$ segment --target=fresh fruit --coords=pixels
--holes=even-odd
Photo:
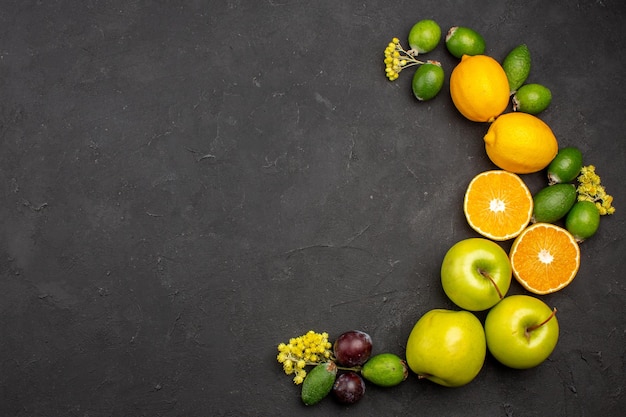
[[[509,87],[506,75],[498,62],[491,57],[484,55],[478,55],[474,56],[464,55],[461,60],[452,71],[450,78],[450,94],[455,106],[463,116],[470,120],[478,122],[491,122],[505,110],[509,101]]]
[[[555,292],[569,285],[577,274],[580,264],[580,249],[574,237],[565,229],[549,223],[535,223],[524,230],[513,242],[509,255],[514,276],[521,285],[530,292],[537,294],[547,294]]]
[[[495,165],[505,170],[519,174],[527,174],[542,170],[553,160],[558,151],[558,142],[553,132],[547,124],[535,116],[526,113],[514,112],[504,114],[498,117],[490,126],[487,133],[484,137],[486,151],[488,156]]]
[[[337,367],[334,362],[320,363],[312,369],[307,375],[302,384],[301,397],[305,405],[313,405],[317,403],[327,396],[331,391],[337,375]]]
[[[466,27],[454,26],[449,29],[445,39],[446,47],[451,54],[457,58],[460,58],[464,55],[473,56],[483,54],[486,46],[484,38],[479,33],[472,29]]]
[[[366,388],[365,383],[361,377],[355,372],[350,371],[345,373],[340,374],[336,379],[333,386],[332,391],[335,397],[340,403],[347,404],[353,404],[359,401],[363,397]]]
[[[526,44],[521,44],[510,51],[503,61],[502,66],[506,74],[509,84],[510,94],[512,94],[520,88],[524,83],[529,75],[531,66],[531,58],[529,49]]]
[[[545,187],[535,194],[533,198],[534,209],[533,210],[532,222],[543,222],[552,223],[564,217],[569,211],[575,203],[577,198],[576,187],[572,184],[553,184]]]
[[[396,386],[405,380],[408,376],[408,370],[406,362],[396,355],[391,353],[381,353],[370,358],[363,366],[361,370],[362,377],[376,385],[386,387]]]
[[[549,185],[552,185],[558,183],[567,183],[574,180],[580,172],[583,164],[583,158],[582,153],[577,147],[565,147],[560,149],[555,157],[548,166],[547,171]]]
[[[412,81],[412,88],[414,95],[418,100],[423,101],[429,100],[433,98],[438,94],[442,87],[444,82],[444,72],[439,62],[433,61],[428,61],[428,62],[419,66],[414,75]]]
[[[496,243],[490,240],[482,238],[470,238],[459,241],[450,248],[444,257],[441,268],[441,281],[445,293],[456,305],[463,309],[473,311],[482,311],[492,307],[500,301],[508,292],[512,275],[511,265],[507,253]]]
[[[530,221],[533,209],[533,202],[531,192],[523,181],[518,175],[502,170],[494,170],[481,173],[475,176],[469,184],[464,197],[464,212],[469,225],[480,234],[493,240],[500,241],[511,239],[520,234]]]
[[[468,384],[476,377],[482,368],[486,354],[486,344],[484,331],[481,322],[471,313],[467,311],[456,311],[441,309],[436,309],[426,312],[417,322],[410,333],[406,346],[406,357],[409,368],[421,378],[449,387],[457,387]]]
[[[485,322],[485,331],[488,349],[499,362],[511,368],[524,369],[535,367],[547,359],[554,349],[557,343],[559,334],[559,326],[555,315],[556,309],[552,310],[542,301],[534,297],[526,295],[514,295],[505,298],[488,312]]]
[[[588,201],[580,201],[575,203],[567,215],[565,223],[566,228],[574,237],[579,243],[592,236],[597,232],[600,222],[600,213],[595,203]]]
[[[531,84],[526,84],[517,90],[513,97],[513,110],[535,115],[543,111],[550,105],[552,98],[551,91],[546,87],[540,84],[533,83]]]
[[[439,25],[433,20],[427,18],[416,23],[410,30],[408,38],[409,47],[415,50],[419,53],[426,53],[432,51],[439,43],[441,36],[441,30]]]
[[[370,336],[365,332],[353,330],[354,331],[348,331],[340,335],[335,341],[333,346],[333,350],[337,363],[347,367],[354,367],[363,365],[370,357],[372,349],[372,341]]]

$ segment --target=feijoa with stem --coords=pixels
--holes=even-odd
[[[550,185],[560,183],[567,183],[573,181],[579,174],[583,165],[583,156],[581,151],[575,147],[565,147],[560,149],[555,157],[547,168],[548,181]]]
[[[575,203],[577,198],[576,187],[572,184],[555,184],[542,189],[533,196],[533,209],[532,222],[539,222],[552,223],[564,217],[569,211]]]
[[[470,28],[461,26],[453,26],[448,31],[445,39],[446,47],[453,56],[460,59],[464,55],[474,56],[483,54],[485,52],[486,44],[484,38],[476,31]]]
[[[416,23],[410,30],[408,38],[409,47],[413,50],[417,51],[420,55],[431,51],[436,48],[441,37],[441,30],[439,25],[433,20],[427,18]]]
[[[414,95],[418,100],[423,101],[429,100],[435,97],[441,90],[444,82],[444,71],[438,61],[429,61],[424,64],[419,66],[414,75],[412,81],[412,88]]]
[[[573,206],[567,215],[565,222],[566,228],[574,237],[578,243],[580,243],[594,235],[598,230],[600,222],[600,213],[595,203],[588,201],[578,201]]]
[[[526,44],[521,44],[510,51],[503,61],[502,66],[506,74],[509,83],[510,93],[512,94],[518,90],[524,83],[529,75],[531,66],[531,58],[529,49]]]
[[[331,361],[325,363],[321,363],[315,366],[306,376],[302,384],[301,397],[305,405],[313,405],[319,402],[331,392],[337,375],[337,367],[335,363]]]
[[[390,387],[398,385],[408,377],[408,368],[406,362],[396,355],[391,353],[380,353],[370,358],[363,366],[361,370],[361,375],[368,381],[376,385],[384,387]]]
[[[543,111],[551,104],[552,96],[551,91],[546,87],[540,84],[534,83],[530,84],[526,84],[520,87],[515,93],[512,100],[513,104],[513,111],[518,111],[530,114],[535,115]]]

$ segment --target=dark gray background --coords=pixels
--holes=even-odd
[[[0,344],[0,414],[4,416],[357,416],[615,416],[626,408],[624,371],[625,227],[624,52],[626,5],[621,1],[344,1],[326,0],[126,1],[4,1],[0,7]],[[488,54],[500,60],[517,44],[527,43],[534,59],[529,82],[543,83],[553,91],[553,105],[540,116],[550,124],[561,144],[580,147],[588,164],[595,164],[609,193],[615,196],[616,215],[603,218],[598,234],[583,244],[581,272],[568,288],[542,299],[559,310],[561,337],[551,358],[535,370],[509,371],[489,356],[479,377],[466,387],[450,390],[412,376],[398,388],[382,389],[370,386],[362,403],[346,408],[329,399],[310,409],[300,404],[299,391],[275,360],[277,344],[310,329],[329,332],[332,338],[349,329],[362,329],[373,336],[375,352],[404,353],[404,344],[415,321],[430,308],[454,308],[441,289],[438,268],[447,249],[460,239],[475,236],[462,215],[462,195],[472,176],[494,167],[485,155],[482,139],[488,125],[466,121],[453,107],[446,80],[456,62],[442,44],[426,58],[441,60],[447,75],[443,93],[430,102],[418,103],[411,95],[409,69],[393,84],[384,77],[383,50],[394,35],[405,41],[412,24],[424,18],[436,19],[444,31],[454,25],[472,26],[486,37]],[[545,184],[544,173],[523,176],[534,193]],[[510,293],[524,293],[516,282]]]

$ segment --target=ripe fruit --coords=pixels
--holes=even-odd
[[[405,380],[408,376],[408,370],[406,362],[396,355],[391,353],[381,353],[370,358],[363,366],[361,370],[361,375],[367,380],[379,386],[387,387],[396,386]]]
[[[445,39],[446,47],[451,54],[457,58],[460,58],[464,55],[473,56],[483,54],[486,46],[484,38],[477,32],[472,29],[466,27],[454,26],[449,29]]]
[[[302,385],[301,398],[305,405],[313,405],[319,402],[329,394],[333,387],[337,372],[337,367],[334,362],[329,362],[325,363],[322,363],[314,367],[306,376]]]
[[[502,170],[494,170],[481,173],[474,177],[467,188],[464,198],[464,212],[469,225],[480,234],[493,240],[502,241],[514,238],[527,226],[530,221],[533,210],[533,200],[529,189],[518,175]]]
[[[485,336],[482,324],[472,313],[465,311],[455,311],[440,309],[435,309],[427,312],[417,321],[410,334],[406,346],[406,357],[409,368],[421,378],[449,387],[456,387],[464,385],[472,381],[478,374],[482,368],[486,354],[486,345]]]
[[[455,106],[463,116],[470,120],[478,122],[490,122],[500,115],[507,107],[509,100],[509,87],[505,72],[496,60],[486,55],[478,55],[474,56],[464,55],[458,65],[453,69],[450,79],[450,94]]]
[[[531,58],[529,49],[524,43],[511,50],[504,60],[502,66],[506,74],[509,84],[510,94],[512,94],[520,88],[526,80],[530,72],[531,64]]]
[[[360,331],[349,331],[340,335],[335,341],[333,347],[334,355],[338,363],[344,366],[349,367],[361,366],[369,359],[372,349],[372,342],[371,338],[367,333]]]
[[[548,223],[535,223],[524,230],[514,241],[509,254],[514,277],[527,290],[536,294],[547,294],[555,292],[567,286],[576,277],[580,264],[580,249],[573,236],[566,230],[558,226]]]
[[[559,326],[555,314],[557,309],[551,310],[542,300],[526,295],[513,295],[506,298],[490,310],[485,320],[485,331],[488,349],[495,358],[503,364],[512,368],[521,369],[531,368],[540,364],[552,353],[557,343],[559,334]]]
[[[489,309],[499,302],[508,293],[512,275],[511,265],[507,253],[496,243],[490,240],[482,238],[470,238],[459,241],[450,248],[444,257],[441,268],[441,281],[445,293],[456,305],[463,309],[473,311],[481,311]]]
[[[572,147],[566,147],[560,149],[555,157],[548,166],[547,171],[549,185],[560,183],[566,183],[574,180],[580,172],[583,165],[583,157],[581,152],[578,148]]]
[[[336,379],[333,386],[332,391],[336,399],[343,404],[353,404],[359,401],[363,397],[366,388],[365,383],[361,377],[354,372],[350,371],[339,375]]]
[[[550,105],[552,98],[551,92],[546,86],[534,83],[532,84],[527,84],[518,89],[513,98],[513,110],[535,115],[543,111]]]
[[[434,61],[430,61],[419,66],[414,75],[412,81],[412,89],[415,96],[418,100],[423,101],[429,100],[433,98],[438,94],[442,87],[444,82],[444,72],[440,63]]]
[[[545,187],[538,192],[533,198],[534,205],[532,222],[543,222],[552,223],[560,219],[566,215],[575,203],[577,198],[576,187],[572,184],[556,184]]]
[[[577,242],[581,242],[595,234],[599,227],[600,221],[600,213],[595,203],[588,201],[580,201],[575,203],[567,215],[565,223],[567,230],[573,235]]]
[[[488,156],[494,164],[505,170],[519,174],[533,173],[544,169],[554,158],[558,151],[558,142],[549,126],[537,117],[526,113],[515,112],[503,114],[491,124],[487,133],[484,137],[486,151]]]
[[[416,23],[409,32],[408,41],[410,48],[422,53],[426,53],[432,51],[438,45],[441,35],[441,30],[439,25],[434,21],[427,18]]]

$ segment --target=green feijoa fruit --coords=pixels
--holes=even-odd
[[[583,158],[582,153],[577,147],[566,147],[560,149],[555,157],[547,168],[548,181],[550,185],[561,183],[567,183],[574,180],[579,174],[583,165]]]
[[[444,82],[444,72],[439,62],[435,61],[428,61],[428,62],[419,66],[414,75],[412,81],[412,88],[414,96],[421,101],[429,100],[435,97],[441,90]]]
[[[509,53],[505,58],[502,65],[508,80],[511,94],[518,90],[524,83],[529,75],[531,66],[531,58],[529,48],[524,43],[516,47],[512,50]]]
[[[512,100],[513,102],[513,110],[535,115],[543,111],[550,105],[552,98],[551,91],[546,87],[540,84],[533,83],[531,84],[526,84],[519,88],[514,95]]]
[[[471,55],[469,56],[484,54],[486,46],[484,38],[476,31],[470,28],[459,26],[454,26],[449,29],[445,39],[446,47],[451,54],[457,58],[460,58],[464,55]]]
[[[419,53],[426,53],[435,49],[439,42],[441,37],[441,30],[439,25],[433,20],[427,18],[416,23],[409,32],[408,41],[410,48],[415,50]]]
[[[572,184],[555,184],[544,188],[534,195],[533,200],[534,204],[532,222],[545,222],[550,223],[555,222],[565,216],[575,203],[577,198],[576,187]]]
[[[370,358],[363,366],[361,370],[361,375],[368,381],[376,385],[384,387],[390,387],[398,385],[408,377],[408,370],[406,362],[396,355],[391,353],[381,353]]]
[[[565,222],[566,229],[570,232],[579,243],[592,236],[597,232],[600,222],[600,213],[594,202],[588,201],[578,201],[573,206],[567,215]]]
[[[315,366],[306,376],[302,384],[301,398],[305,405],[313,405],[319,402],[329,394],[332,389],[337,373],[337,367],[334,362],[327,362]]]

